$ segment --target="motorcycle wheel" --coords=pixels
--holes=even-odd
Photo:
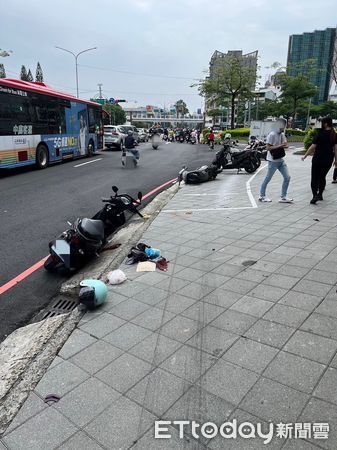
[[[244,167],[245,171],[248,173],[253,173],[257,170],[258,166],[256,162],[257,161],[252,160],[248,166]]]
[[[52,272],[54,272],[60,264],[60,261],[59,261],[54,257],[50,255],[46,261],[44,263],[44,267],[47,271]]]

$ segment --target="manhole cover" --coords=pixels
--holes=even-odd
[[[247,260],[248,261],[244,261],[242,264],[243,266],[248,267],[253,265],[258,262],[254,260]]]
[[[55,300],[45,309],[39,312],[34,318],[32,322],[36,322],[63,314],[72,312],[78,305],[78,301],[73,299],[63,298],[62,297]]]

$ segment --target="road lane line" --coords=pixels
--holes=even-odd
[[[32,274],[34,272],[43,266],[44,262],[48,259],[49,255],[48,255],[42,259],[26,270],[17,276],[0,287],[0,295],[4,293]],[[177,180],[177,178],[174,178],[152,190],[146,194],[141,198],[146,199],[160,190],[170,185],[174,184]]]
[[[78,164],[72,167],[76,167],[75,168],[83,166],[89,164],[102,160],[104,158],[97,158],[97,159],[86,162],[79,164]]]
[[[252,208],[256,208],[258,207],[254,197],[251,191],[251,183],[257,174],[267,166],[266,164],[262,166],[261,166],[254,174],[246,183],[246,188],[248,196],[252,206]]]

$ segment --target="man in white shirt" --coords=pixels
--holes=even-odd
[[[290,177],[287,166],[284,160],[284,156],[285,154],[284,149],[288,147],[288,145],[284,134],[285,124],[276,131],[273,131],[269,133],[266,140],[267,146],[267,154],[268,168],[266,176],[261,186],[260,191],[259,201],[264,202],[271,202],[272,200],[266,196],[266,189],[276,170],[279,170],[283,177],[281,196],[279,202],[282,203],[292,203],[294,199],[287,197],[287,193],[290,180]]]

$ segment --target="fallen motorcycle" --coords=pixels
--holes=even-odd
[[[195,170],[188,171],[188,167],[184,166],[179,173],[178,178],[178,182],[184,181],[187,184],[198,184],[203,182],[210,181],[215,179],[218,173],[218,168],[214,165],[209,166],[205,165]]]
[[[112,189],[115,194],[108,198],[102,198],[102,202],[105,203],[104,207],[91,218],[78,218],[72,225],[69,221],[70,228],[63,232],[60,236],[49,243],[49,249],[50,255],[44,264],[44,268],[49,271],[54,271],[61,268],[65,273],[69,273],[83,267],[84,264],[94,256],[101,252],[108,241],[108,237],[126,222],[125,212],[135,213],[142,217],[142,214],[138,211],[137,207],[141,205],[142,193],[138,192],[138,201],[127,194],[122,194],[118,195],[118,188],[112,185]]]

